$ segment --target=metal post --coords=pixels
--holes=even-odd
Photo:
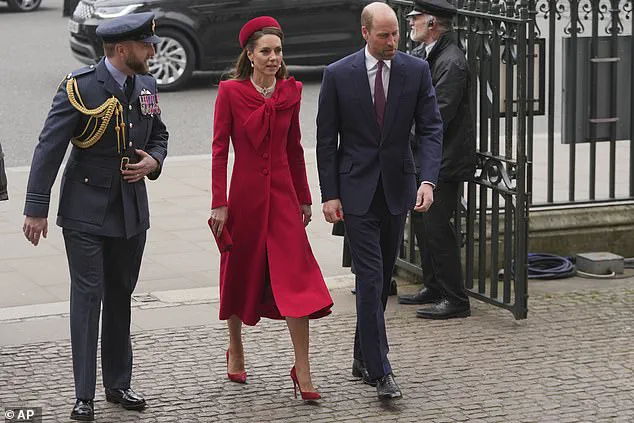
[[[597,118],[598,108],[597,100],[598,96],[598,67],[601,63],[594,60],[598,58],[598,46],[599,42],[598,33],[598,20],[599,5],[595,2],[592,6],[592,32],[590,58],[590,118],[594,119]],[[589,166],[589,199],[593,201],[596,197],[596,158],[597,136],[597,124],[590,121],[590,143]]]
[[[630,165],[629,174],[630,172],[629,183],[629,196],[634,197],[634,125],[634,72],[630,72],[631,78],[630,85],[631,83],[630,104],[630,140],[629,144],[630,148],[630,162],[629,167]],[[631,54],[630,56],[631,60],[630,65],[634,64],[634,29],[632,27],[630,37]],[[630,1],[629,5],[632,5],[633,1]]]
[[[506,86],[505,129],[505,148],[504,157],[508,160],[506,164],[508,174],[514,174],[513,165],[508,162],[513,160],[513,116],[514,112],[513,101],[515,97],[514,77],[515,73],[514,69],[517,62],[518,71],[521,70],[521,63],[525,63],[525,57],[519,57],[517,53],[518,44],[525,44],[517,41],[517,23],[506,23],[504,37],[505,41],[504,52],[506,81],[504,81]],[[514,219],[513,196],[507,193],[504,197],[505,204],[504,217],[504,260],[505,266],[508,270],[513,262],[514,250],[514,238],[513,233]],[[503,300],[506,304],[510,303],[511,297],[511,271],[504,271],[503,296]],[[510,18],[515,17],[515,5],[513,0],[506,0],[506,16]]]
[[[492,22],[491,39],[491,59],[489,63],[491,71],[490,85],[492,95],[491,104],[491,151],[492,155],[496,156],[500,154],[500,69],[501,64],[500,47],[501,42],[499,32],[501,23],[498,19]],[[491,298],[498,298],[498,292],[499,250],[500,202],[500,194],[494,190],[492,191],[491,236],[491,263],[490,280],[491,290],[490,294]],[[498,0],[493,2],[491,13],[499,16],[501,8]]]
[[[618,124],[618,120],[610,122],[610,151],[609,198],[615,198],[616,172],[616,144]],[[619,13],[619,0],[611,0],[611,58],[618,58],[618,50],[620,26]],[[610,118],[616,118],[618,114],[618,61],[614,61],[610,63],[611,71],[611,93]]]
[[[569,147],[569,201],[572,202],[575,200],[575,174],[576,152],[576,129],[577,125],[576,112],[573,111],[571,118],[572,138]],[[571,14],[571,28],[570,32],[571,38],[571,45],[570,52],[571,58],[566,58],[566,60],[572,59],[570,63],[577,64],[578,46],[578,12],[579,0],[570,0]],[[576,71],[572,71],[570,76],[573,89],[571,96],[571,101],[573,105],[577,103],[576,86],[577,88],[577,75]]]
[[[558,0],[549,0],[549,28],[548,37],[549,41],[548,50],[548,131],[547,178],[547,202],[551,204],[554,200],[554,136],[555,114],[555,91],[556,87],[555,78],[555,56],[556,16],[557,12],[556,9]]]
[[[528,199],[526,193],[526,147],[524,143],[526,139],[527,69],[525,65],[526,55],[526,34],[528,14],[527,5],[527,0],[520,0],[519,18],[525,21],[518,25],[518,73],[517,77],[518,99],[518,110],[517,115],[518,119],[517,138],[517,176],[515,220],[516,233],[515,238],[515,276],[514,280],[515,306],[513,312],[516,319],[526,318],[527,309],[527,244],[528,222]]]
[[[533,162],[534,145],[533,147],[534,123],[534,113],[537,97],[535,95],[535,80],[534,76],[535,68],[535,41],[536,27],[535,23],[536,13],[536,0],[530,0],[528,4],[529,22],[528,26],[527,67],[527,94],[528,98],[527,113],[527,157],[529,162]],[[533,177],[531,167],[527,174],[527,192],[532,192],[532,187]]]

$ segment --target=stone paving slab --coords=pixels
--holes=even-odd
[[[378,402],[374,389],[357,381],[350,376],[351,350],[354,323],[353,298],[345,289],[335,293],[335,304],[344,304],[331,316],[312,323],[311,350],[314,379],[324,398],[318,404],[306,404],[293,398],[292,384],[288,372],[292,364],[292,349],[285,323],[266,320],[244,332],[248,381],[244,386],[227,381],[225,365],[226,331],[221,322],[190,327],[143,331],[133,335],[135,362],[133,386],[145,395],[151,405],[142,413],[130,412],[105,402],[102,389],[97,391],[96,405],[99,422],[204,422],[229,421],[252,422],[276,421],[291,422],[389,421],[416,422],[634,422],[634,347],[632,341],[634,329],[634,288],[617,285],[612,289],[538,293],[531,296],[529,320],[517,322],[506,312],[473,300],[473,316],[468,319],[445,321],[426,321],[414,317],[414,307],[397,306],[391,298],[387,316],[391,346],[390,358],[404,395],[402,401]],[[70,346],[67,341],[0,347],[0,406],[30,405],[44,407],[45,422],[66,422],[73,398]]]

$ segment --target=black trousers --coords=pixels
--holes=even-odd
[[[376,379],[392,372],[391,366],[387,356],[389,350],[384,317],[394,265],[401,242],[406,214],[396,215],[390,214],[386,203],[381,181],[380,181],[368,213],[361,216],[346,214],[344,219],[352,258],[355,268],[357,321],[355,335],[354,358],[364,362],[371,378]]]
[[[412,224],[418,246],[420,251],[423,271],[423,282],[426,288],[443,296],[453,303],[460,304],[469,303],[468,297],[465,293],[459,246],[454,228],[450,221],[456,207],[460,182],[439,182],[434,192],[434,202],[430,209],[425,213],[412,212]]]
[[[103,311],[101,331],[101,354],[103,383],[106,388],[129,388],[132,369],[132,352],[130,336],[130,309],[131,295],[137,283],[146,237],[145,231],[129,239],[97,236],[82,232],[64,229],[63,233],[69,265],[71,279],[70,318],[72,353],[76,397],[80,399],[93,399],[95,395],[97,346],[101,305],[103,301]]]

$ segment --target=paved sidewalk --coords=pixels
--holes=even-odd
[[[150,405],[143,413],[129,412],[104,401],[103,391],[98,388],[96,402],[98,422],[205,422],[228,421],[335,422],[346,421],[459,422],[634,422],[634,358],[632,342],[634,287],[631,280],[602,282],[602,288],[559,292],[557,282],[531,295],[529,321],[515,322],[509,313],[474,301],[472,318],[449,321],[426,321],[413,317],[414,308],[390,304],[387,321],[391,342],[390,356],[405,397],[392,403],[379,403],[374,389],[351,378],[350,371],[354,318],[353,296],[345,289],[334,290],[335,314],[312,323],[311,350],[314,379],[324,398],[317,404],[306,404],[294,399],[288,371],[292,364],[292,347],[283,322],[262,321],[260,325],[245,330],[248,385],[241,386],[226,380],[224,356],[227,340],[224,325],[215,320],[214,302],[202,306],[209,314],[207,324],[145,331],[133,334],[135,360],[133,387],[146,395]],[[65,422],[73,400],[72,375],[69,342],[64,340],[0,348],[0,406],[28,405],[45,407],[45,422]],[[173,310],[165,307],[161,311],[167,318]]]
[[[529,320],[516,322],[509,313],[473,300],[472,318],[448,321],[426,321],[414,317],[414,307],[396,305],[393,297],[388,307],[387,321],[391,344],[390,357],[405,397],[390,404],[377,401],[375,390],[354,380],[350,375],[351,351],[355,319],[354,298],[348,290],[354,283],[348,269],[341,268],[341,238],[330,236],[331,227],[319,217],[307,228],[312,247],[336,302],[333,315],[312,323],[311,350],[314,379],[325,398],[316,405],[292,399],[292,385],[288,372],[292,364],[292,346],[284,323],[267,321],[245,331],[248,384],[242,387],[227,381],[224,357],[227,339],[224,323],[217,320],[218,253],[206,226],[209,204],[209,157],[170,157],[158,183],[149,183],[152,221],[141,277],[135,294],[132,323],[135,364],[133,386],[147,397],[150,407],[142,413],[128,412],[105,401],[102,389],[97,389],[97,422],[274,422],[400,421],[405,422],[634,422],[634,278],[611,280],[572,279],[530,283]],[[23,200],[27,169],[8,169],[11,201],[0,203],[0,384],[0,407],[43,406],[46,422],[66,422],[74,398],[68,329],[68,274],[61,234],[51,217],[49,238],[36,248],[30,246],[21,234]],[[318,192],[314,154],[307,150],[309,179],[315,200]],[[399,283],[401,294],[419,288]],[[56,210],[57,184],[51,214]]]

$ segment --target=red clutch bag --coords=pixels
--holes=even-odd
[[[222,253],[230,251],[232,247],[233,243],[229,233],[226,227],[224,227],[219,237],[213,232],[212,225],[212,221],[210,217],[208,220],[208,224],[214,237],[219,250]]]

